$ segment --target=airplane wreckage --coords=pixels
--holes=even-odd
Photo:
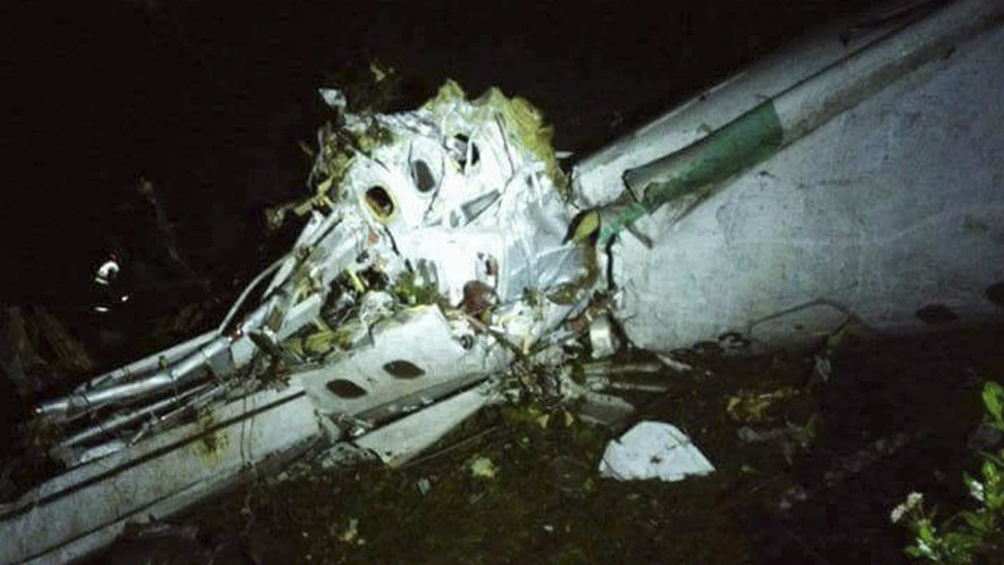
[[[216,329],[88,381],[66,395],[36,406],[37,425],[58,431],[48,451],[65,469],[0,507],[0,543],[4,563],[59,563],[86,555],[112,542],[128,524],[171,515],[237,483],[251,470],[275,469],[301,455],[370,452],[391,466],[407,461],[482,407],[520,395],[576,407],[584,417],[602,421],[631,411],[631,405],[609,392],[612,379],[573,372],[575,359],[609,357],[627,341],[672,363],[672,351],[705,342],[740,352],[812,343],[848,332],[866,337],[916,332],[987,321],[1001,314],[1004,273],[1004,27],[1004,3],[988,0],[959,0],[883,13],[859,25],[830,27],[736,76],[562,171],[540,114],[528,103],[493,90],[471,101],[452,81],[415,111],[389,115],[353,115],[338,90],[320,91],[339,118],[320,130],[309,200],[271,211],[271,222],[296,213],[307,220],[294,246],[251,282]]]

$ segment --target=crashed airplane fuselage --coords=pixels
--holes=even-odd
[[[582,397],[615,411],[631,407],[568,378],[560,368],[579,356],[611,354],[621,334],[636,346],[661,353],[711,340],[726,349],[754,350],[830,339],[849,332],[868,336],[979,322],[999,314],[1004,267],[1004,179],[996,157],[1004,148],[1002,7],[997,1],[965,0],[942,7],[882,15],[869,25],[835,27],[751,69],[576,164],[570,181],[557,164],[542,117],[531,105],[493,90],[472,101],[452,82],[416,111],[390,115],[351,114],[337,90],[321,91],[338,118],[320,130],[309,199],[270,211],[272,224],[297,214],[307,219],[295,246],[251,283],[216,330],[99,377],[36,408],[39,425],[60,430],[49,452],[68,469],[0,508],[0,541],[5,563],[56,563],[82,556],[114,540],[127,524],[170,515],[238,482],[247,470],[275,467],[300,454],[353,445],[396,465],[413,456],[481,407],[516,394],[558,402]]]

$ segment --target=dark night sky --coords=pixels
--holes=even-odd
[[[132,254],[158,263],[152,215],[135,191],[135,182],[141,175],[155,182],[183,250],[197,270],[214,279],[245,276],[263,262],[260,208],[300,195],[307,165],[295,141],[309,141],[325,116],[314,92],[329,76],[364,67],[374,57],[399,70],[409,93],[418,100],[451,76],[475,94],[493,84],[533,100],[556,126],[558,148],[582,151],[597,146],[821,22],[855,10],[863,1],[717,0],[640,1],[584,0],[575,3],[402,1],[250,2],[167,0],[107,2],[4,2],[0,16],[0,79],[6,111],[0,128],[3,257],[2,302],[45,302],[57,308],[71,308],[95,261],[116,240]]]

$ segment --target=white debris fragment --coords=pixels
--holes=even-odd
[[[665,366],[678,372],[689,372],[693,370],[693,366],[689,364],[676,359],[668,354],[657,354],[656,354],[658,358]]]
[[[330,107],[340,111],[344,110],[347,105],[347,100],[344,94],[340,90],[328,88],[320,88],[318,91],[325,103]]]
[[[613,323],[609,316],[604,315],[597,318],[593,321],[589,328],[589,337],[592,348],[592,357],[598,359],[612,356],[620,347],[621,343],[619,338],[614,331]]]
[[[911,492],[903,502],[895,507],[891,512],[890,519],[892,523],[898,523],[902,518],[906,514],[923,503],[923,494],[915,492]]]
[[[608,444],[599,467],[601,476],[623,481],[632,480],[643,480],[657,478],[663,481],[672,482],[681,480],[688,476],[701,476],[709,474],[715,470],[713,466],[703,454],[684,433],[674,426],[665,423],[645,421],[639,423],[618,439],[612,441]]]
[[[824,383],[827,383],[832,374],[833,370],[832,363],[829,355],[817,355],[814,359],[814,364],[812,376],[812,380]]]
[[[376,456],[369,450],[358,447],[348,442],[338,442],[320,457],[320,464],[323,469],[331,471],[345,469],[366,462],[375,460]]]
[[[358,537],[358,527],[359,521],[355,518],[351,518],[347,527],[340,536],[340,540],[346,543],[353,543],[357,541]],[[306,532],[304,532],[304,537],[306,537]]]
[[[428,494],[431,490],[431,481],[427,478],[424,477],[419,479],[416,483],[417,488],[422,495]]]
[[[471,472],[474,477],[486,479],[491,479],[495,477],[497,469],[492,461],[485,457],[479,457],[470,465]]]
[[[121,271],[119,263],[114,256],[104,262],[96,269],[94,281],[98,284],[104,286],[108,286],[115,281]]]

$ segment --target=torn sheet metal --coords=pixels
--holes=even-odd
[[[3,563],[64,563],[104,546],[121,534],[127,521],[144,522],[169,515],[235,484],[247,468],[281,460],[304,448],[319,437],[319,426],[308,397],[294,386],[281,391],[267,391],[217,407],[195,422],[175,428],[126,450],[118,450],[53,478],[24,494],[15,502],[0,507],[0,544]]]
[[[614,329],[614,323],[609,316],[604,315],[597,318],[593,321],[589,328],[589,338],[592,350],[592,354],[593,358],[603,358],[612,356],[621,346],[620,340]]]
[[[639,423],[619,438],[610,442],[605,451],[599,467],[601,476],[622,481],[657,479],[668,482],[680,481],[689,476],[702,476],[714,472],[714,467],[688,437],[676,427],[666,423],[645,421]]]
[[[354,442],[360,447],[373,451],[385,464],[395,467],[404,464],[441,439],[451,430],[484,407],[501,399],[492,386],[480,386],[458,394],[428,408],[404,417],[399,420],[361,436]]]
[[[348,414],[377,422],[411,412],[434,403],[439,398],[504,370],[512,357],[499,347],[489,347],[469,333],[471,348],[466,350],[460,340],[454,337],[454,329],[436,306],[423,306],[372,326],[374,346],[360,348],[341,361],[315,369],[295,373],[291,378],[304,387],[314,400],[319,412],[328,415]],[[456,332],[470,332],[461,326]]]
[[[995,319],[1001,312],[991,299],[991,290],[1004,279],[1004,243],[998,226],[1004,225],[1004,198],[997,156],[1004,148],[1004,133],[995,125],[1004,120],[1004,106],[996,102],[1004,85],[1002,4],[985,0],[962,0],[944,6],[861,45],[847,48],[834,60],[822,55],[818,67],[795,65],[784,82],[791,85],[732,114],[731,103],[692,102],[617,145],[617,156],[607,150],[576,165],[576,192],[580,200],[614,200],[616,195],[601,196],[599,191],[616,185],[624,200],[604,210],[599,240],[608,242],[611,281],[619,290],[615,313],[629,339],[639,347],[664,352],[708,341],[731,347],[761,348],[803,344],[845,331],[868,335],[925,331]],[[714,124],[689,145],[679,143],[683,132],[664,139],[669,154],[648,163],[631,160],[651,150],[652,134],[672,123],[688,133],[699,124]],[[708,100],[752,101],[765,91],[752,89],[762,79],[749,73],[708,92]],[[823,36],[793,61],[826,52],[838,38]],[[621,230],[629,226],[642,237]]]
[[[587,263],[589,249],[564,239],[571,216],[564,176],[557,169],[540,116],[525,101],[507,99],[496,90],[469,102],[455,83],[448,83],[436,98],[414,112],[391,115],[339,115],[340,125],[321,129],[319,157],[312,175],[325,210],[313,212],[292,251],[256,278],[238,300],[216,332],[157,357],[101,377],[69,395],[44,402],[36,409],[41,416],[66,422],[100,411],[143,402],[142,398],[201,385],[208,378],[227,378],[248,366],[257,350],[287,362],[330,366],[365,341],[371,344],[378,319],[366,319],[368,295],[387,293],[402,301],[380,312],[388,320],[421,303],[450,311],[455,320],[469,314],[527,348],[583,304],[591,278]],[[473,339],[466,349],[501,348],[496,337],[470,332],[460,320],[443,336],[443,345]],[[241,319],[234,317],[249,302],[261,280],[272,277],[256,307]],[[501,369],[505,361],[477,367],[483,372]],[[562,289],[562,300],[536,299]]]
[[[393,279],[406,270],[405,259],[416,270],[422,262],[435,278],[432,282],[452,305],[462,301],[464,286],[473,280],[488,285],[504,304],[520,299],[525,289],[545,289],[576,282],[586,274],[581,248],[564,242],[573,209],[566,204],[567,182],[557,168],[539,115],[527,103],[508,99],[495,89],[470,102],[456,84],[449,81],[434,99],[415,112],[387,116],[347,117],[347,127],[361,137],[372,135],[384,140],[367,153],[354,155],[350,164],[334,173],[335,166],[321,162],[315,168],[340,176],[338,186],[327,195],[338,205],[349,207],[366,222],[372,233],[389,238],[397,251],[376,259]]]
[[[448,83],[434,100],[415,111],[392,115],[349,115],[336,90],[321,92],[338,113],[336,122],[320,129],[318,158],[310,180],[316,195],[293,207],[308,218],[292,249],[251,280],[216,330],[91,380],[67,395],[37,405],[38,422],[60,429],[49,454],[69,467],[8,508],[0,522],[0,546],[14,548],[4,562],[54,563],[77,557],[110,541],[129,520],[152,513],[159,517],[176,512],[240,479],[244,466],[279,458],[301,444],[353,440],[394,464],[411,457],[496,396],[504,373],[516,358],[523,358],[567,319],[585,308],[597,277],[590,247],[565,238],[572,215],[567,182],[557,166],[539,113],[523,100],[506,98],[496,89],[470,102],[455,83]],[[23,533],[42,523],[54,524],[43,537]]]
[[[683,149],[641,166],[624,171],[624,182],[636,201],[618,209],[601,228],[598,244],[606,245],[614,235],[645,215],[656,212],[660,207],[732,176],[761,162],[859,103],[895,80],[913,72],[921,65],[943,55],[958,44],[996,24],[997,15],[974,2],[962,8],[944,11],[938,18],[919,23],[876,43],[868,48],[848,54],[840,63],[803,79],[790,88],[758,104],[745,113]]]
[[[849,54],[866,51],[917,16],[912,10],[903,11],[901,16],[893,16],[903,4],[928,4],[924,2],[894,2],[864,11],[852,20],[837,21],[792,40],[782,48],[754,62],[747,68],[674,108],[643,126],[607,144],[594,153],[578,160],[572,173],[575,203],[582,209],[604,206],[617,200],[625,188],[623,178],[626,171],[638,168],[684,149],[745,114],[763,102],[791,89],[806,79],[832,67],[838,67]]]

